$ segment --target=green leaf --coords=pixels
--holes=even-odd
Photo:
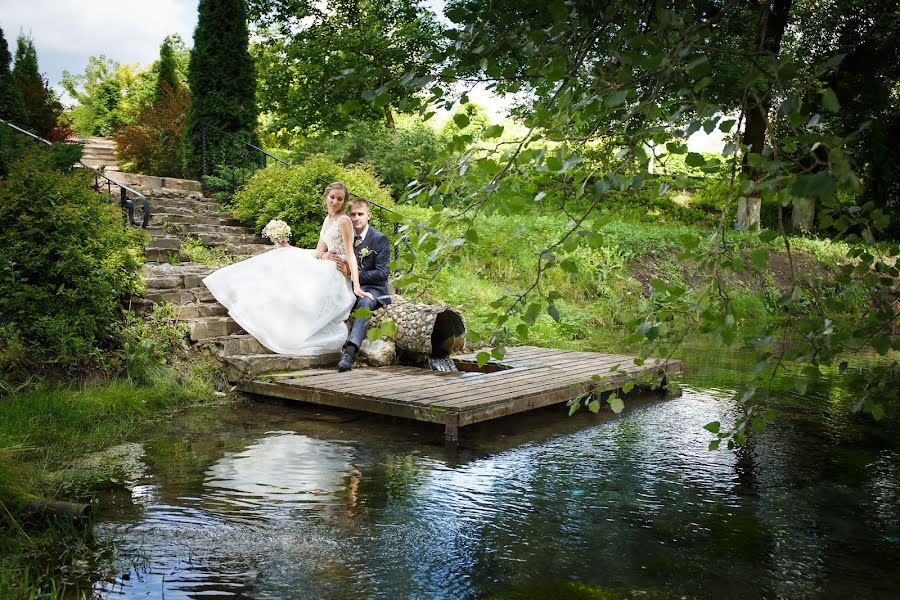
[[[622,399],[617,396],[618,395],[613,394],[608,398],[608,402],[613,412],[617,414],[621,413],[624,408],[624,403]]]
[[[769,253],[767,249],[763,248],[759,248],[753,251],[752,251],[749,258],[750,258],[751,263],[761,269],[765,269],[768,265],[769,257]]]
[[[711,441],[708,446],[708,450],[711,451],[717,450],[719,448],[721,441],[720,439],[716,439]]]
[[[547,308],[547,312],[555,322],[559,323],[560,319],[560,315],[555,305],[551,304]]]
[[[454,122],[458,128],[462,129],[466,127],[470,124],[470,120],[468,116],[464,113],[456,113],[453,117]]]
[[[358,308],[350,314],[355,318],[359,318],[364,319],[371,318],[372,314],[372,310],[365,308]]]
[[[721,424],[718,420],[707,424],[703,426],[704,429],[714,434],[718,434],[720,430]]]
[[[504,126],[497,124],[490,126],[486,128],[482,136],[483,139],[489,139],[499,137],[501,136],[504,130]]]
[[[524,323],[519,323],[516,328],[516,332],[519,337],[523,341],[527,339],[529,331],[528,325]]]
[[[476,356],[476,362],[478,367],[481,368],[490,360],[490,354],[484,351],[480,351]]]
[[[776,239],[779,235],[777,231],[769,229],[760,232],[759,237],[762,242],[768,243]]]
[[[625,101],[627,96],[627,92],[623,90],[622,91],[618,91],[608,95],[605,100],[606,105],[612,108],[622,105]]]
[[[831,112],[835,113],[839,112],[841,107],[837,97],[835,93],[832,89],[828,88],[822,93],[822,102],[824,107]]]
[[[599,412],[600,408],[600,403],[598,400],[594,399],[588,403],[588,408],[592,413],[596,414]]]
[[[693,152],[689,152],[685,160],[685,165],[692,167],[702,167],[706,165],[706,160],[702,154],[697,153]]]
[[[564,271],[569,273],[573,273],[573,274],[578,272],[578,266],[576,262],[571,259],[567,258],[560,262],[560,268]]]

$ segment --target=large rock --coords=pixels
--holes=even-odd
[[[359,359],[371,366],[378,367],[391,365],[397,363],[397,356],[395,344],[392,340],[387,340],[382,339],[372,342],[364,340],[359,352]]]

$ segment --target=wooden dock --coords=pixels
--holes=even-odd
[[[658,378],[682,371],[682,362],[649,360],[642,366],[635,366],[633,356],[605,354],[532,347],[510,347],[502,361],[491,361],[479,369],[474,354],[453,356],[458,372],[441,372],[411,367],[395,366],[376,368],[356,368],[343,374],[333,369],[316,369],[269,375],[237,383],[237,388],[242,392],[401,417],[444,425],[447,441],[457,441],[459,427],[571,400],[590,394],[620,389],[629,382],[637,382],[651,376]]]

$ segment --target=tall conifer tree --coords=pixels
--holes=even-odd
[[[23,98],[16,84],[10,68],[11,56],[1,27],[0,30],[0,118],[11,122],[21,127],[24,125],[25,114]]]
[[[179,88],[179,83],[176,71],[177,64],[172,36],[165,38],[160,48],[160,57],[158,67],[158,75],[155,96],[155,100],[161,100],[166,93],[166,89],[173,92]]]
[[[24,123],[23,127],[45,138],[50,137],[56,128],[59,117],[63,110],[61,105],[50,88],[47,81],[39,72],[37,56],[33,41],[30,37],[20,34],[17,39],[17,46],[13,71],[13,77],[24,101]]]
[[[200,0],[198,11],[198,23],[194,33],[194,47],[191,54],[188,79],[192,95],[185,134],[188,151],[186,155],[189,171],[196,173],[200,171],[198,136],[202,124],[212,125],[250,141],[256,142],[257,109],[255,99],[256,82],[254,69],[249,50],[249,33],[245,0]]]

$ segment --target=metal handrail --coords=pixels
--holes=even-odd
[[[229,137],[254,149],[284,165],[289,165],[289,163],[269,153],[263,149],[240,138],[213,125],[201,124],[201,133],[204,128],[211,128]]]
[[[112,197],[111,185],[119,186],[120,192],[120,205],[123,211],[127,216],[127,220],[131,226],[139,226],[134,219],[134,205],[131,199],[127,197],[127,192],[131,192],[141,200],[143,208],[143,218],[140,227],[146,229],[151,216],[151,207],[146,197],[132,188],[107,176],[95,168],[88,165],[79,159],[78,164],[94,173],[94,184],[92,188],[100,194],[100,176],[106,180],[107,194]],[[54,144],[45,139],[0,118],[0,122],[15,130],[49,146]]]

